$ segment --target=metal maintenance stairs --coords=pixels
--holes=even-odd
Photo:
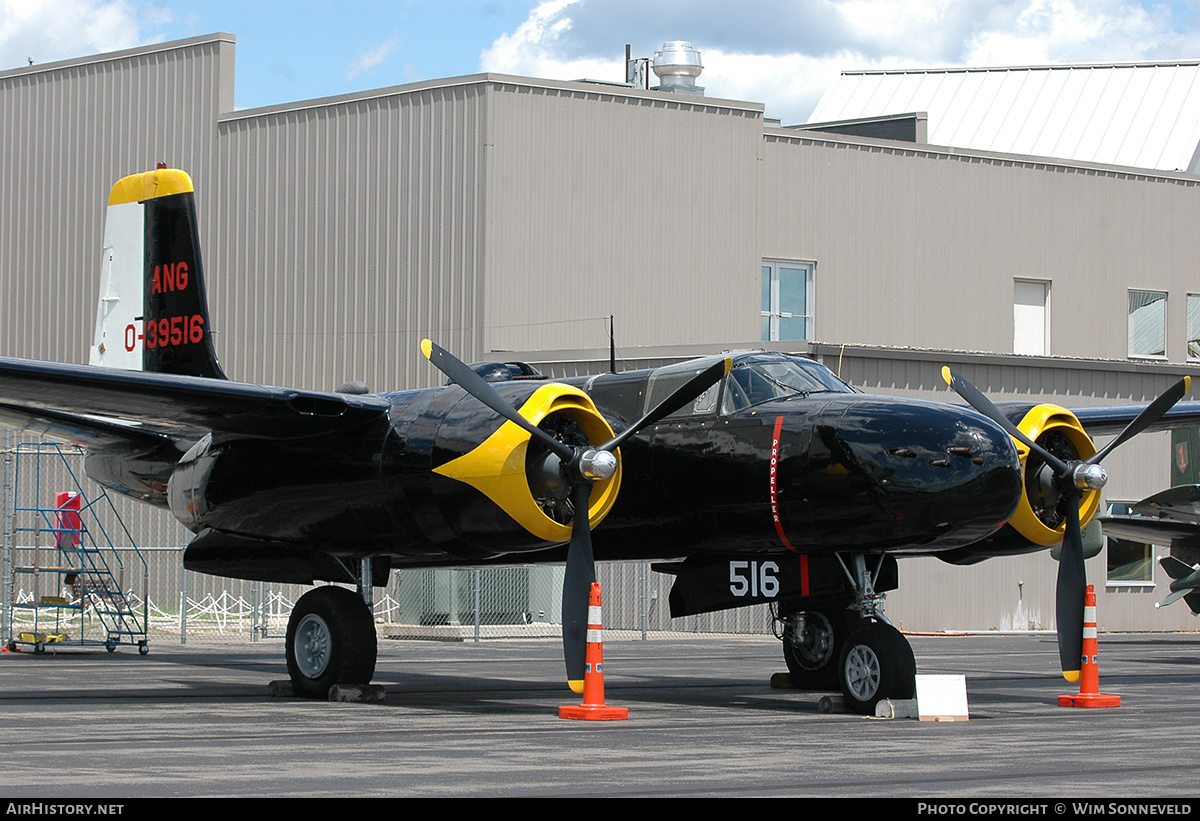
[[[24,643],[39,653],[56,644],[102,644],[111,652],[122,644],[136,645],[142,655],[147,652],[148,603],[143,595],[140,614],[125,592],[128,576],[140,569],[144,582],[148,568],[105,491],[97,486],[91,500],[85,494],[79,477],[83,457],[78,450],[51,443],[21,443],[5,451],[13,459],[12,481],[5,480],[9,526],[5,528],[6,600],[11,609],[7,615],[7,647],[11,652]],[[15,598],[12,590],[16,577],[28,579],[31,592]],[[123,537],[120,551],[112,539]],[[42,594],[46,585],[53,592]]]

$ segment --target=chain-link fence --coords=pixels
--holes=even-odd
[[[187,641],[189,637],[210,640],[248,641],[283,636],[292,607],[308,586],[232,580],[183,570],[182,551],[190,534],[167,514],[123,497],[105,497],[99,487],[83,478],[83,453],[72,449],[16,447],[10,438],[5,452],[4,639],[44,629],[50,619],[52,634],[74,641],[105,641],[109,634],[95,607],[80,598],[79,583],[64,571],[53,526],[43,527],[29,511],[41,507],[59,491],[83,492],[86,504],[107,517],[85,527],[101,529],[112,550],[115,583],[145,623],[150,641]],[[466,640],[560,635],[563,566],[518,566],[480,569],[393,569],[388,586],[373,590],[373,608],[381,637]],[[601,563],[596,570],[603,589],[605,629],[647,634],[659,632],[770,633],[771,617],[765,605],[671,620],[667,601],[673,577],[651,571],[649,562]]]
[[[562,566],[445,570],[394,570],[387,587],[374,589],[373,608],[381,637],[465,640],[524,637],[555,637],[560,635]],[[148,638],[186,642],[189,637],[246,641],[283,636],[293,604],[309,587],[226,579],[182,570],[182,549],[157,549],[143,551],[149,570],[145,586],[138,579],[124,590],[135,610],[148,610]],[[635,632],[770,633],[772,619],[766,606],[671,619],[667,602],[672,577],[651,571],[646,561],[598,564],[597,573],[603,589],[605,630]],[[103,626],[87,610],[63,612],[62,632],[90,640],[104,641]],[[33,628],[29,609],[14,609],[13,629],[18,632]],[[14,601],[29,604],[37,595],[30,584],[16,584]],[[43,576],[40,594],[45,596],[50,582]],[[71,590],[61,589],[62,598],[70,598]]]

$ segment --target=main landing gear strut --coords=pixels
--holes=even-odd
[[[376,631],[370,603],[370,558],[361,561],[365,567],[360,575],[359,592],[335,586],[318,587],[304,594],[295,605],[288,623],[285,643],[287,664],[294,691],[297,695],[312,698],[327,698],[332,685],[368,685],[375,670],[377,651]]]
[[[840,689],[849,708],[861,714],[871,714],[880,700],[913,698],[915,691],[915,659],[909,642],[887,621],[882,612],[883,594],[876,594],[874,586],[883,560],[881,553],[873,571],[867,567],[867,554],[857,553],[851,556],[853,573],[839,554],[838,559],[854,590],[853,598],[781,616],[784,657],[794,684],[801,689],[822,691]]]

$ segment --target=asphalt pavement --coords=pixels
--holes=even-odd
[[[769,637],[673,636],[642,640],[605,636],[606,702],[630,709],[628,721],[591,723],[558,719],[557,706],[580,701],[564,686],[560,644],[552,639],[460,643],[382,640],[375,679],[389,694],[378,704],[318,702],[268,696],[269,681],[286,678],[281,641],[155,643],[146,657],[131,649],[73,648],[54,653],[0,654],[0,743],[8,765],[0,769],[0,795],[8,798],[254,796],[920,797],[950,799],[1190,797],[1200,792],[1193,734],[1200,723],[1200,634],[1101,635],[1101,691],[1122,696],[1119,709],[1059,708],[1057,695],[1078,691],[1060,678],[1053,635],[912,636],[920,674],[965,674],[971,720],[950,724],[820,713],[817,694],[770,688],[771,674],[784,670],[779,642]]]

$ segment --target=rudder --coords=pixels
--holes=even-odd
[[[202,270],[192,181],[184,171],[163,168],[123,178],[112,187],[107,211],[101,281],[94,340],[88,360],[92,365],[125,369],[225,379],[213,345]]]

